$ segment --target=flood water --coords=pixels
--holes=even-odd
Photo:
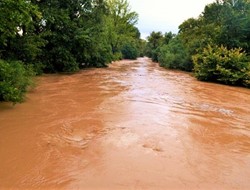
[[[160,67],[146,58],[141,58],[135,61],[126,61],[116,62],[104,69],[88,69],[73,75],[46,75],[37,78],[37,87],[28,94],[26,102],[15,106],[5,103],[0,103],[0,189],[73,189],[96,190],[139,190],[188,189],[250,189],[250,90],[242,88],[209,83],[199,82],[188,73],[167,70]]]

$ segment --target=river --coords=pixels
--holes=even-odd
[[[160,67],[146,58],[141,58],[134,61],[125,60],[111,64],[108,68],[88,69],[72,75],[62,75],[56,74],[37,77],[37,86],[28,94],[26,102],[13,106],[7,103],[0,103],[0,189],[73,189],[96,190],[124,190],[206,189],[250,189],[250,89],[203,82],[198,81],[188,73],[168,70]]]

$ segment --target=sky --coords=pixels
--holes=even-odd
[[[139,28],[141,34],[141,38],[146,39],[147,35],[148,37],[152,31],[160,31],[164,34],[166,32],[178,33],[178,26],[184,21],[192,17],[197,18],[203,11],[205,6],[211,3],[216,1],[214,0],[128,0],[131,7],[131,10],[137,12],[139,15],[139,20],[137,25],[135,26]]]

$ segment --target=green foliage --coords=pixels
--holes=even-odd
[[[160,66],[167,68],[174,69],[178,69],[187,71],[191,71],[193,67],[192,63],[189,59],[189,55],[181,40],[177,37],[175,38],[173,38],[167,45],[163,45],[160,49],[159,58]]]
[[[14,0],[7,0],[3,1],[0,1],[0,24],[1,22],[0,29],[0,58],[5,59],[18,59],[27,62],[32,63],[37,57],[41,52],[41,48],[45,43],[39,36],[34,33],[35,31],[36,22],[38,22],[42,19],[41,13],[38,9],[38,7],[33,4],[29,1],[21,0],[18,1]]]
[[[129,44],[126,44],[123,46],[121,51],[122,51],[123,58],[126,59],[135,59],[137,58],[139,53],[138,50],[138,49],[135,44],[131,43],[127,43]]]
[[[134,12],[131,11],[127,0],[108,0],[104,1],[96,0],[81,0],[77,1],[67,0],[55,0],[51,1],[35,1],[43,13],[43,21],[40,25],[40,34],[47,43],[43,49],[40,61],[45,65],[45,72],[74,72],[83,67],[103,67],[114,59],[120,59],[121,49],[125,42],[132,42],[137,36],[139,31],[134,25],[137,21],[138,15]]]
[[[121,53],[123,48],[129,43],[133,45],[134,40],[139,41],[140,39],[140,32],[135,26],[138,20],[138,14],[135,12],[131,11],[130,5],[129,4],[127,0],[107,0],[108,14],[105,16],[106,30],[108,41],[110,45],[115,58],[115,59],[119,58],[116,56]]]
[[[33,5],[30,1],[22,0],[3,0],[5,1],[0,1],[0,24],[1,22],[0,29],[0,42],[1,46],[0,47],[4,46],[8,46],[8,42],[9,40],[14,38],[21,33],[26,33],[26,30],[32,27],[34,23],[33,20],[41,17],[41,15],[36,6]]]
[[[147,41],[143,39],[140,39],[138,43],[138,49],[139,57],[143,57],[147,54],[145,52],[147,44]]]
[[[145,55],[146,55],[151,58],[153,59],[151,60],[158,62],[161,55],[161,50],[160,50],[162,46],[167,45],[171,40],[171,39],[175,37],[175,35],[170,32],[167,33],[166,32],[164,36],[161,32],[155,32],[153,31],[147,39],[148,41],[145,48]]]
[[[238,85],[249,86],[249,58],[246,56],[250,54],[250,4],[249,0],[240,0],[236,1],[226,0],[220,0],[206,6],[202,14],[197,19],[191,18],[183,22],[179,27],[179,32],[177,36],[164,45],[160,45],[157,48],[150,47],[150,56],[152,57],[157,56],[162,66],[169,68],[191,71],[194,65],[195,76],[200,80],[213,81],[233,85]],[[157,49],[160,46],[160,53]],[[215,44],[212,46],[208,45],[210,44]]]
[[[75,1],[69,0],[50,0],[46,1],[28,0],[5,0],[0,2],[0,42],[1,76],[1,93],[0,101],[6,101],[19,102],[23,100],[23,96],[30,81],[29,76],[34,74],[33,70],[29,69],[24,65],[31,65],[37,75],[46,72],[75,72],[84,67],[104,67],[113,60],[121,59],[129,56],[134,58],[140,47],[140,32],[135,26],[138,19],[138,14],[132,11],[127,0],[79,0]],[[10,80],[11,76],[14,79],[18,78],[16,83]],[[5,60],[20,60],[10,62]],[[12,76],[15,72],[17,76]]]
[[[0,101],[4,101],[16,103],[19,103],[23,101],[25,97],[25,93],[27,92],[28,88],[32,83],[32,76],[34,76],[34,73],[31,66],[24,66],[22,62],[16,61],[8,61],[0,60]]]
[[[0,55],[0,59],[9,60],[19,60],[28,64],[32,64],[36,74],[41,74],[44,66],[40,63],[38,59],[42,54],[42,49],[46,42],[36,32],[38,25],[42,18],[42,15],[37,6],[30,1],[20,0],[19,1],[13,0],[6,0],[4,1],[0,1]]]
[[[250,53],[250,43],[249,39],[250,35],[250,3],[248,0],[244,0],[232,1],[224,0],[221,5],[223,7],[220,13],[220,15],[221,33],[219,34],[218,43],[228,47],[228,48],[232,48],[239,47],[243,48],[246,52]]]
[[[45,66],[46,71],[51,72],[73,72],[79,70],[78,65],[75,57],[72,51],[72,46],[74,43],[73,41],[75,36],[75,32],[77,28],[77,24],[78,20],[74,15],[79,10],[78,3],[72,4],[71,1],[66,0],[64,1],[55,0],[51,1],[40,1],[36,2],[43,14],[43,21],[39,32],[47,43],[42,52],[41,61]]]
[[[117,61],[117,60],[121,60],[123,57],[122,53],[121,52],[117,52],[113,54],[112,60]]]
[[[145,54],[149,57],[153,59],[152,60],[157,62],[158,61],[158,57],[159,49],[163,44],[164,40],[164,37],[162,33],[161,32],[157,32],[153,31],[148,38],[147,37],[148,42],[146,46]]]
[[[169,43],[176,35],[171,32],[166,32],[164,36],[164,42],[162,42],[166,45],[169,44]]]
[[[193,55],[200,51],[209,44],[223,45],[229,48],[236,48],[241,47],[248,55],[250,52],[250,2],[247,0],[239,0],[235,1],[227,0],[220,0],[222,1],[217,1],[206,6],[203,12],[198,19],[191,18],[183,22],[179,27],[179,34],[189,51],[190,55]]]
[[[215,81],[226,84],[235,85],[241,85],[245,86],[250,87],[250,63],[248,58],[246,54],[242,52],[242,48],[230,49],[229,50],[223,46],[215,46],[213,47],[209,45],[207,48],[204,48],[203,52],[193,56],[194,67],[195,75],[198,79],[206,81]]]

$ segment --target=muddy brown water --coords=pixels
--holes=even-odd
[[[4,103],[0,103],[0,189],[61,189],[112,190],[129,189],[133,190],[189,189],[250,189],[250,90],[241,88],[209,83],[199,82],[187,73],[165,70],[146,58],[141,58],[136,61],[123,61],[114,63],[105,69],[89,69],[73,75],[45,75],[37,79],[38,86],[28,94],[27,102],[14,106]]]

